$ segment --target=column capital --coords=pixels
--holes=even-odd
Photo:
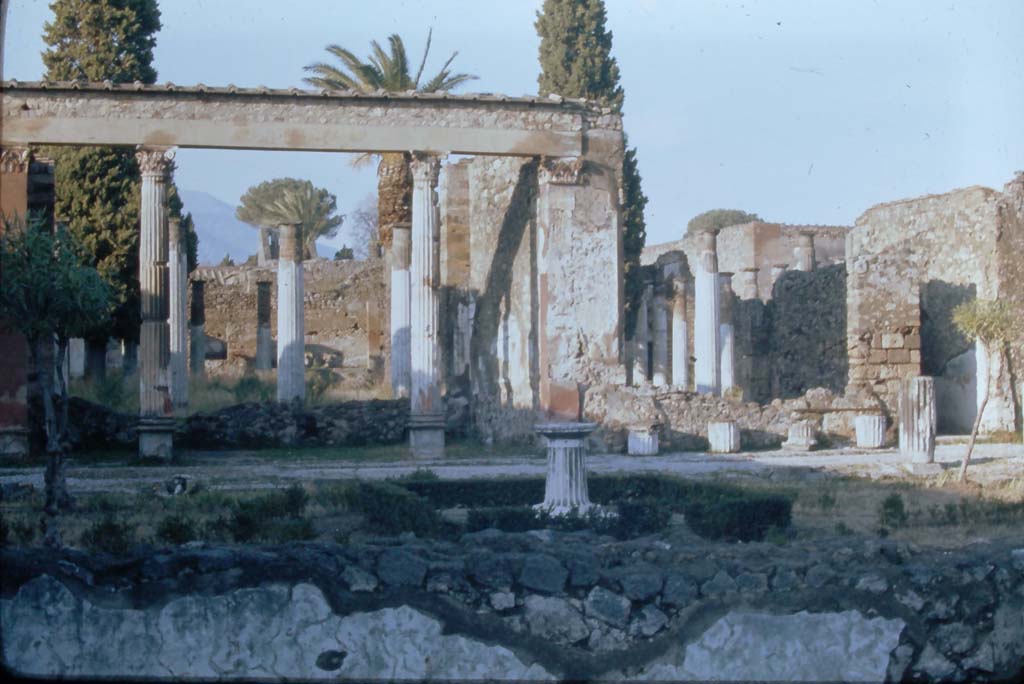
[[[175,148],[137,146],[135,156],[140,168],[140,172],[144,175],[162,177],[166,177],[174,160],[175,154]]]
[[[414,183],[427,183],[432,187],[436,186],[439,180],[440,158],[438,155],[425,152],[412,151],[411,154],[410,168],[413,176]]]
[[[7,174],[22,173],[27,173],[31,159],[31,150],[27,147],[5,147],[0,150],[0,171]]]
[[[564,185],[579,185],[583,183],[584,177],[584,160],[580,158],[566,159],[542,157],[538,172],[540,182],[545,184]]]

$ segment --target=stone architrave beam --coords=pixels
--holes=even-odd
[[[171,391],[169,309],[168,220],[166,204],[167,179],[174,153],[167,148],[140,148],[136,155],[142,175],[141,192],[141,232],[139,248],[139,276],[141,291],[141,320],[139,364],[140,390],[139,452],[140,458],[168,460],[172,459],[173,403]]]
[[[436,189],[439,177],[440,161],[437,156],[418,152],[413,154],[411,166],[413,177],[410,280],[411,284],[410,340],[411,380],[410,446],[413,456],[443,456],[445,439],[444,428],[445,414],[441,390],[440,317],[440,278],[439,235],[440,221]]]
[[[77,82],[6,82],[0,99],[4,124],[0,141],[4,147],[29,144],[82,145],[144,145],[172,147],[357,152],[404,152],[410,149],[485,155],[576,157],[583,153],[584,117],[595,113],[594,107],[578,99],[436,94],[388,94],[370,95],[341,91],[276,90],[257,88],[124,84]]]

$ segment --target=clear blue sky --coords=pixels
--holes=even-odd
[[[693,215],[715,207],[741,208],[784,223],[850,224],[871,204],[976,184],[1001,188],[1024,163],[1024,0],[955,1],[951,0],[749,0],[733,2],[662,0],[607,0],[608,18],[626,95],[625,123],[631,144],[637,147],[644,188],[650,199],[647,214],[649,244],[679,238]],[[400,32],[413,56],[420,54],[429,25],[435,27],[431,66],[437,68],[452,50],[459,49],[456,67],[481,76],[462,91],[535,94],[538,42],[532,23],[541,0],[376,0],[370,3],[333,0],[162,0],[162,24],[154,61],[161,80],[179,84],[301,86],[302,66],[322,58],[325,44],[337,42],[365,57],[369,40]],[[342,155],[180,150],[178,178],[181,188],[205,191],[233,205],[251,184],[279,176],[306,177],[337,194],[342,211],[349,211],[375,189],[375,168],[351,169]],[[42,76],[41,31],[50,13],[45,0],[10,0],[3,77],[33,80]]]

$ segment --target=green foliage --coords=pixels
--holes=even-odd
[[[371,530],[383,534],[398,534],[404,532],[412,532],[421,537],[435,535],[443,526],[439,515],[431,503],[404,488],[391,483],[361,482],[355,485],[334,491],[335,501],[343,505],[347,510],[363,514]]]
[[[99,147],[53,147],[43,152],[55,162],[56,199],[54,213],[83,245],[88,255],[86,263],[95,267],[112,286],[115,307],[111,318],[85,336],[91,339],[119,338],[137,340],[139,328],[139,288],[137,278],[139,227],[139,170],[132,149]],[[45,25],[44,39],[48,47],[42,55],[47,79],[155,83],[157,75],[152,63],[157,31],[161,28],[160,13],[156,0],[55,0],[51,5],[53,20]],[[189,215],[181,221],[186,232],[190,271],[194,267],[197,238]],[[174,182],[167,185],[170,216],[183,218]]]
[[[244,375],[235,382],[229,389],[237,403],[258,402],[266,402],[271,400],[275,394],[275,387],[273,383],[264,380],[254,375]]]
[[[956,306],[953,311],[952,320],[960,332],[970,340],[978,340],[987,345],[999,345],[1009,343],[1022,335],[1021,325],[1010,305],[1003,300],[972,300]]]
[[[892,493],[885,497],[879,506],[877,515],[879,526],[883,528],[889,528],[896,529],[905,526],[908,520],[908,515],[902,497],[899,493]]]
[[[761,220],[758,215],[734,209],[714,209],[700,214],[691,219],[687,226],[687,232],[691,234],[708,230],[719,230],[726,227]]]
[[[307,493],[301,485],[294,484],[280,492],[276,492],[237,502],[230,516],[222,526],[226,528],[234,540],[241,543],[257,541],[278,542],[309,539],[316,536],[311,521],[303,517],[309,498]]]
[[[603,0],[545,0],[542,9],[538,14],[535,27],[540,38],[539,58],[541,69],[538,85],[540,95],[558,94],[567,97],[580,97],[597,101],[620,112],[625,94],[619,84],[619,69],[615,59],[611,56],[612,34],[606,28],[606,14]]]
[[[178,514],[173,514],[162,519],[156,529],[156,538],[160,541],[172,545],[181,545],[197,538],[199,531],[194,521],[189,517]]]
[[[122,555],[126,553],[135,541],[133,530],[128,525],[118,521],[111,514],[107,514],[99,522],[95,523],[85,530],[80,539],[80,544],[89,550],[107,553],[115,555]]]
[[[354,250],[350,247],[344,245],[341,249],[337,250],[334,256],[334,261],[346,260],[350,260],[354,259]]]
[[[344,220],[343,216],[337,215],[337,198],[325,189],[315,187],[310,181],[291,178],[279,178],[250,187],[242,198],[235,214],[238,219],[255,227],[275,228],[283,224],[301,223],[306,254],[311,255],[315,253],[315,241],[322,237],[333,237]]]
[[[235,264],[234,260],[231,257],[227,252],[218,265],[222,267],[230,266],[234,266]]]
[[[3,286],[0,290],[0,317],[8,319],[27,339],[34,343],[55,335],[64,340],[82,335],[106,319],[109,314],[110,288],[95,269],[84,265],[81,245],[64,229],[59,227],[51,232],[38,217],[30,217],[27,225],[6,221],[0,241],[0,271],[3,275]]]
[[[687,524],[698,535],[712,540],[763,541],[770,529],[776,528],[780,530],[790,527],[792,501],[786,497],[769,494],[747,493],[743,495],[724,495],[706,500],[687,503],[683,509]]]
[[[103,406],[112,410],[124,413],[130,413],[138,411],[138,378],[136,374],[126,374],[120,369],[107,370],[104,376],[97,378],[78,378],[71,381],[70,394]]]
[[[401,482],[413,482],[436,481],[440,479],[436,472],[428,468],[417,467],[416,470],[396,479]]]
[[[338,377],[331,368],[323,368],[314,368],[306,370],[306,390],[307,400],[313,403],[317,403],[323,400],[329,390],[338,383]]]
[[[387,92],[401,92],[412,90],[423,92],[434,92],[449,91],[462,84],[478,77],[464,73],[452,74],[450,67],[458,53],[454,51],[438,73],[421,84],[423,72],[431,45],[432,33],[430,29],[423,55],[415,76],[410,74],[410,66],[404,44],[400,36],[394,33],[388,37],[389,51],[385,51],[377,41],[371,41],[372,53],[365,62],[356,57],[352,52],[336,44],[328,45],[325,50],[340,62],[340,67],[320,61],[303,68],[313,76],[305,77],[304,82],[319,88],[357,91],[371,94],[381,89]]]

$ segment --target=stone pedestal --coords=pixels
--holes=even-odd
[[[279,227],[280,255],[278,261],[278,294],[277,401],[305,400],[305,386],[304,277],[302,260],[304,252],[301,224],[284,224]]]
[[[536,431],[547,439],[547,470],[544,501],[535,507],[552,515],[565,515],[574,510],[581,515],[596,507],[589,501],[586,465],[586,438],[597,426],[593,423],[569,422],[571,423],[545,423],[536,425]]]
[[[272,282],[260,281],[257,285],[257,326],[255,364],[255,370],[272,370],[275,351],[271,325],[271,292]]]
[[[411,286],[410,275],[411,253],[411,226],[407,224],[395,224],[393,228],[392,243],[390,254],[391,265],[390,312],[391,358],[391,379],[393,397],[410,397],[411,381]]]
[[[782,444],[784,449],[794,451],[810,451],[817,447],[818,443],[816,436],[816,430],[813,421],[801,420],[790,425],[788,432],[788,440]]]
[[[854,418],[856,438],[856,444],[857,448],[874,449],[885,447],[885,438],[887,423],[885,416],[879,415],[859,415]]]
[[[689,389],[689,359],[688,326],[686,307],[686,280],[677,277],[673,282],[671,345],[672,345],[672,383],[676,388],[685,390]]]
[[[139,261],[140,303],[141,317],[139,378],[140,390],[139,457],[145,459],[168,459],[172,458],[173,404],[171,393],[169,306],[168,228],[166,200],[166,184],[173,157],[173,151],[156,148],[140,148],[136,155],[142,175],[141,191]]]
[[[808,272],[813,271],[816,265],[814,241],[814,234],[811,232],[802,232],[798,238],[798,243],[794,250],[794,270]]]
[[[205,282],[194,279],[191,283],[190,339],[189,363],[192,376],[199,378],[205,377],[206,342],[205,325]]]
[[[183,408],[188,406],[188,374],[187,285],[187,248],[185,239],[178,219],[169,219],[169,248],[168,252],[170,313],[169,317],[170,339],[171,395],[175,408]]]
[[[714,453],[735,453],[740,451],[741,445],[740,430],[735,422],[713,422],[708,424],[708,438],[710,445],[710,451]]]
[[[415,153],[411,164],[413,183],[410,273],[411,282],[410,343],[411,376],[410,448],[414,457],[431,457],[443,455],[444,443],[444,407],[441,389],[440,321],[439,216],[436,190],[439,174],[439,159],[432,155]]]
[[[697,393],[721,395],[720,343],[720,291],[717,252],[717,231],[703,231],[697,235],[699,255],[694,275],[695,279],[695,378]]]
[[[627,455],[636,456],[657,455],[659,450],[659,437],[657,425],[640,425],[629,427],[627,433]]]
[[[902,454],[908,458],[910,468],[916,471],[937,470],[938,466],[934,462],[936,422],[936,411],[934,377],[919,377],[905,378],[901,383],[901,389],[899,399],[899,447]],[[934,469],[926,467],[935,465]]]

